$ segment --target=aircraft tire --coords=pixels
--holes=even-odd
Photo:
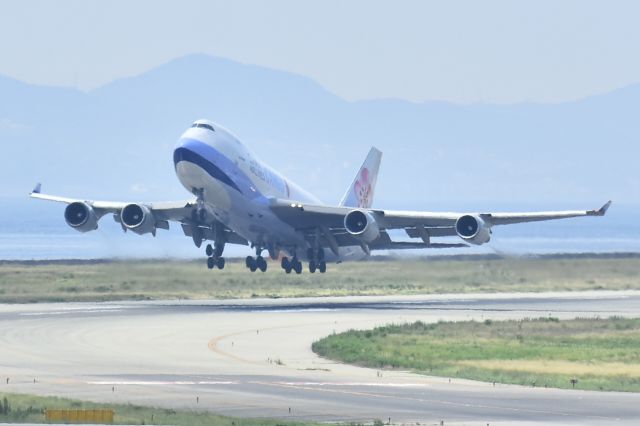
[[[214,258],[212,257],[208,257],[207,260],[207,266],[210,270],[214,268],[216,264],[216,262]]]
[[[259,256],[261,257],[257,257],[256,262],[257,268],[261,270],[259,271],[266,272],[267,268],[267,264],[266,260],[263,257]]]
[[[315,273],[317,268],[316,262],[314,260],[310,260],[309,263],[309,272],[311,273]]]
[[[246,261],[247,266],[250,270],[251,272],[255,272],[258,268],[258,264],[255,258],[251,257],[252,256],[247,256]]]
[[[320,273],[325,273],[326,271],[326,263],[325,261],[321,261],[318,268]]]
[[[223,257],[219,257],[217,260],[216,264],[217,268],[221,270],[224,269],[226,263],[224,258]]]
[[[281,259],[281,265],[282,269],[289,269],[289,273],[291,269],[291,265],[289,260],[286,256]]]
[[[214,252],[213,248],[211,244],[207,244],[205,251],[207,256],[210,257],[212,256]]]

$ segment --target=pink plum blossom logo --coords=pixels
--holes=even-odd
[[[355,194],[358,201],[358,207],[365,208],[370,207],[370,198],[372,195],[372,187],[370,181],[369,171],[367,168],[363,168],[359,178],[356,182],[354,188]]]

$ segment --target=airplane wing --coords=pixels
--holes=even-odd
[[[98,220],[107,214],[113,214],[114,220],[121,224],[124,231],[130,230],[139,234],[152,233],[155,237],[156,229],[169,229],[169,222],[179,222],[185,235],[193,238],[195,245],[200,247],[202,241],[220,239],[232,244],[248,245],[247,241],[214,219],[210,215],[203,217],[198,210],[198,204],[196,199],[181,201],[142,203],[133,203],[113,201],[101,201],[69,198],[41,193],[41,184],[37,184],[30,194],[32,198],[63,203],[71,207],[72,205],[77,206],[78,224],[69,223],[68,212],[65,210],[65,218],[71,226],[82,232],[96,229]],[[124,208],[129,208],[140,216],[140,223],[146,226],[128,226],[122,216]],[[89,221],[93,214],[94,223]]]
[[[478,245],[488,242],[493,226],[585,216],[603,216],[611,205],[610,201],[597,210],[506,213],[488,213],[399,211],[339,206],[324,206],[298,203],[288,200],[272,199],[270,207],[276,216],[294,228],[306,238],[310,245],[319,244],[330,249],[337,254],[340,246],[361,246],[365,251],[387,249],[442,248],[463,247],[473,244]],[[185,235],[190,236],[198,248],[204,240],[224,241],[233,244],[249,245],[247,241],[205,212],[196,199],[173,202],[147,203],[133,203],[76,199],[40,193],[42,188],[39,183],[31,193],[30,197],[67,204],[65,219],[69,225],[84,233],[97,228],[99,219],[110,212],[125,231],[130,230],[138,234],[155,233],[157,229],[169,229],[169,222],[179,222]],[[387,231],[401,228],[409,237],[421,239],[417,241],[393,241]],[[432,238],[456,236],[462,238],[463,243],[435,243]],[[348,218],[356,219],[354,224],[363,226],[362,230],[355,232],[345,226]],[[367,231],[368,227],[375,228],[373,233]]]
[[[271,208],[278,217],[304,234],[310,241],[314,239],[319,240],[323,246],[329,246],[335,253],[340,246],[359,245],[371,250],[376,249],[438,247],[461,247],[467,244],[437,244],[430,241],[435,237],[459,236],[468,244],[479,244],[487,242],[493,226],[585,216],[603,216],[611,204],[611,200],[597,210],[502,213],[479,212],[481,213],[445,212],[399,211],[308,205],[286,200],[274,200]],[[366,221],[374,222],[379,231],[376,239],[365,242],[361,236],[355,235],[347,229],[345,218],[354,211],[365,212]],[[420,238],[422,242],[407,243],[391,241],[387,230],[403,229],[409,237]]]

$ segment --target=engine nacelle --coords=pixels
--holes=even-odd
[[[67,224],[74,229],[80,232],[86,232],[94,230],[98,228],[98,218],[93,208],[89,204],[82,202],[74,202],[67,205],[64,213],[64,217]]]
[[[367,243],[369,243],[377,239],[380,234],[379,226],[374,217],[369,211],[363,210],[354,210],[345,215],[344,224],[345,228],[350,234]]]
[[[132,204],[128,204],[120,211],[120,221],[125,228],[134,232],[140,235],[151,233],[155,235],[157,226],[156,225],[156,219],[150,209],[146,205]]]
[[[471,244],[480,245],[489,242],[491,233],[490,228],[481,217],[472,215],[464,215],[457,219],[455,226],[455,229],[459,237]]]

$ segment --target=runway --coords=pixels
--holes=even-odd
[[[370,421],[377,418],[394,423],[493,425],[500,424],[557,424],[636,425],[640,416],[640,394],[562,390],[491,384],[456,379],[429,377],[401,371],[379,371],[340,364],[317,357],[309,348],[312,342],[324,336],[352,328],[368,328],[392,322],[516,318],[550,316],[565,318],[619,315],[640,317],[640,291],[530,294],[416,296],[144,302],[0,305],[0,387],[5,391],[65,396],[100,401],[125,402],[176,408],[208,410],[227,415],[329,421]]]

